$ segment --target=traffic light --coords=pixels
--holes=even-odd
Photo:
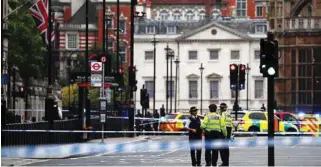
[[[129,75],[130,81],[129,79],[129,84],[132,88],[133,91],[137,91],[137,86],[136,73],[136,69],[135,65],[134,67],[130,66],[132,67],[129,67]]]
[[[230,88],[234,90],[234,88],[235,90],[238,83],[238,65],[236,64],[230,64]]]
[[[144,108],[145,104],[144,106],[145,103],[145,100],[147,92],[147,90],[145,89],[140,89],[140,102],[142,107]]]
[[[25,87],[23,86],[19,86],[17,94],[17,97],[21,97],[21,98],[25,97]]]
[[[268,35],[268,38],[266,39],[261,39],[260,42],[260,73],[264,74],[263,75],[263,77],[278,77],[278,61],[279,57],[278,52],[278,41],[272,39],[274,38]]]
[[[245,76],[246,66],[244,64],[240,64],[239,67],[240,71],[239,72],[239,88],[240,90],[245,89],[245,79],[246,81]]]
[[[123,78],[124,70],[121,68],[120,68],[118,73],[115,73],[114,75],[115,79],[119,86],[119,87],[123,87],[124,86],[124,82]]]

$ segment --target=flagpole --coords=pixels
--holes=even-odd
[[[48,42],[47,47],[48,57],[47,61],[48,75],[48,80],[47,95],[46,99],[45,104],[46,113],[45,114],[49,123],[49,129],[53,129],[53,122],[54,118],[52,117],[54,116],[53,112],[53,108],[54,102],[52,94],[52,62],[51,64],[52,59],[51,42],[52,23],[51,16],[51,0],[48,0],[48,20],[49,26],[48,24],[47,39]]]

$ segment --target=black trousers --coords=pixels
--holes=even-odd
[[[228,147],[224,149],[223,149],[220,151],[221,159],[223,163],[222,162],[222,166],[229,166],[229,157],[230,153],[229,151],[229,147]],[[227,142],[231,139],[232,127],[226,127],[227,131]]]
[[[198,137],[191,137],[189,138],[190,148],[190,157],[191,155],[192,166],[197,166],[195,165],[200,166],[201,164],[201,157],[202,151],[201,146],[198,146],[197,143],[202,141],[202,136]]]
[[[215,131],[207,131],[205,135],[205,156],[206,166],[216,166],[217,164],[218,157],[218,153],[219,149],[211,147],[211,143],[215,142],[215,140],[218,140],[223,138],[221,132]]]

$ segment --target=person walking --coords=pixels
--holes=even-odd
[[[154,131],[158,131],[159,129],[160,116],[157,110],[155,110],[153,115],[154,119],[153,121],[154,121],[153,125]],[[157,132],[156,135],[158,135]]]
[[[191,107],[190,109],[190,113],[191,115],[187,121],[185,125],[185,129],[189,131],[189,136],[190,150],[190,154],[192,162],[192,166],[201,166],[201,155],[202,151],[201,147],[197,147],[197,143],[202,142],[202,131],[200,127],[201,125],[201,120],[197,115],[197,111],[199,110],[195,107]],[[196,156],[195,154],[196,151]]]
[[[222,103],[221,102],[220,107],[221,116],[223,116],[226,126],[227,135],[226,138],[226,142],[228,143],[231,138],[233,124],[232,126],[232,119],[229,113],[227,113],[227,107],[226,103]],[[220,153],[222,162],[221,166],[229,166],[229,149],[228,144],[227,147],[221,150]]]
[[[216,113],[217,107],[214,103],[209,106],[210,113],[204,117],[204,121],[201,125],[201,130],[202,128],[205,132],[205,156],[206,166],[215,166],[217,165],[218,155],[219,148],[213,148],[211,147],[212,143],[216,141],[217,140],[224,139],[227,134],[226,127],[224,119],[220,114]]]

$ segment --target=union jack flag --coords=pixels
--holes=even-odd
[[[48,9],[49,1],[47,0],[38,0],[29,10],[29,11],[34,19],[37,27],[40,32],[41,35],[45,44],[48,45],[49,43],[49,35],[48,31],[49,24],[48,17]],[[53,26],[51,28],[51,42],[54,41],[55,37]]]

